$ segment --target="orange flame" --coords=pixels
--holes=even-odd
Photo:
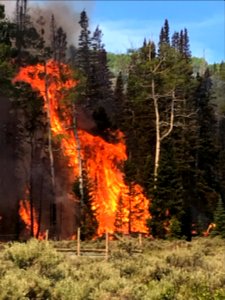
[[[123,135],[120,131],[116,132],[118,143],[109,143],[98,136],[94,136],[82,130],[77,130],[81,145],[82,159],[86,161],[87,174],[94,186],[91,194],[93,201],[93,210],[96,211],[96,217],[99,225],[97,234],[100,235],[107,231],[111,233],[115,232],[115,223],[117,211],[119,207],[119,199],[122,199],[123,206],[122,221],[122,231],[127,234],[130,231],[147,233],[146,220],[150,217],[148,209],[149,204],[149,200],[144,196],[142,188],[137,184],[133,184],[130,190],[124,181],[124,175],[121,170],[121,166],[127,158],[125,145]],[[50,111],[50,119],[53,136],[60,136],[61,149],[64,155],[68,158],[69,166],[73,171],[74,178],[78,177],[78,155],[76,142],[72,128],[72,122],[71,113],[65,103],[65,95],[70,89],[74,88],[77,84],[72,78],[71,70],[65,65],[59,65],[53,61],[49,61],[46,66],[46,70],[42,64],[25,67],[20,70],[14,81],[24,81],[30,84],[33,89],[39,91],[45,101],[45,108],[47,108],[47,98],[49,99]],[[46,79],[48,82],[48,89],[46,92]],[[64,77],[64,81],[61,80],[61,73]]]
[[[30,202],[27,200],[21,200],[19,204],[20,205],[19,210],[19,214],[21,218],[25,224],[27,229],[30,230],[31,226],[31,221],[30,206]],[[34,236],[37,236],[38,228],[37,217],[36,212],[33,208],[33,218],[34,222],[33,227]]]

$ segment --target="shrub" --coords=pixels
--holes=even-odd
[[[145,248],[143,253],[130,255],[124,246],[117,242],[111,242],[112,257],[107,261],[102,258],[77,257],[73,255],[60,255],[49,242],[32,240],[26,243],[13,243],[0,252],[0,299],[7,300],[27,299],[80,300],[164,300],[206,299],[219,300],[225,299],[225,277],[224,258],[225,248],[224,241],[220,238],[197,238],[190,243],[173,241],[150,241],[146,239],[143,243]],[[133,249],[138,242],[133,239],[125,241],[126,247],[130,242]]]

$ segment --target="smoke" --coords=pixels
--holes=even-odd
[[[38,5],[32,7],[31,14],[33,19],[37,21],[42,15],[46,23],[45,28],[45,32],[46,40],[48,40],[50,36],[50,24],[52,15],[54,15],[55,21],[57,27],[61,26],[66,33],[67,37],[68,44],[76,44],[78,35],[79,35],[80,28],[79,24],[80,12],[76,10],[73,2],[63,1],[65,2],[57,1],[48,1],[50,2],[45,2]]]
[[[89,18],[94,7],[94,1],[53,1],[49,0],[41,1],[28,1],[28,12],[31,16],[35,25],[37,21],[41,16],[44,18],[45,24],[44,28],[46,40],[48,41],[50,37],[50,25],[52,14],[54,15],[57,27],[61,26],[66,33],[67,37],[68,45],[72,44],[76,45],[80,31],[80,27],[79,23],[81,10],[85,9]],[[6,16],[11,19],[13,19],[15,12],[16,4],[16,0],[12,1],[6,0],[0,0],[0,4],[4,4],[5,6]]]
[[[12,18],[15,11],[16,3],[16,1],[9,1],[5,0],[7,1],[0,0],[0,4],[3,4],[5,7],[6,16],[11,19]]]

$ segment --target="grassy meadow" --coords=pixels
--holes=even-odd
[[[212,299],[225,300],[225,241],[217,237],[197,238],[191,242],[181,241],[143,240],[141,247],[136,238],[125,238],[120,241],[109,241],[110,255],[108,261],[101,257],[92,257],[82,256],[78,257],[72,253],[58,253],[54,247],[68,247],[76,249],[75,241],[58,242],[30,240],[26,243],[10,243],[1,246],[0,257],[0,299],[14,300],[21,299],[92,300],[148,300],[185,299],[189,300]],[[83,242],[80,248],[104,248],[104,240]],[[133,250],[142,249],[142,253],[133,253]]]

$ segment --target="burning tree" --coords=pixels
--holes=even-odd
[[[28,66],[22,67],[13,82],[23,81],[29,84],[33,92],[38,93],[44,102],[43,106],[45,125],[45,133],[47,130],[47,137],[44,147],[48,156],[46,160],[49,173],[51,197],[50,214],[50,235],[55,238],[60,230],[62,215],[60,211],[60,206],[65,206],[65,202],[68,201],[68,207],[74,207],[70,212],[73,219],[81,219],[81,224],[85,229],[92,227],[92,231],[88,229],[85,235],[92,236],[98,224],[97,234],[101,235],[106,231],[113,232],[116,212],[120,195],[123,199],[126,213],[131,202],[135,201],[143,212],[142,216],[131,220],[136,231],[147,231],[144,220],[149,217],[148,208],[149,202],[141,191],[139,196],[130,195],[129,201],[127,196],[129,189],[124,180],[122,169],[123,163],[127,159],[126,150],[123,134],[119,131],[111,132],[109,128],[110,123],[106,111],[109,107],[112,94],[109,71],[107,65],[106,51],[101,41],[102,30],[96,29],[91,40],[88,28],[88,17],[82,11],[80,24],[82,29],[78,51],[80,62],[80,68],[87,80],[86,86],[89,99],[92,104],[91,111],[98,127],[97,133],[104,134],[105,139],[77,127],[77,105],[83,105],[75,102],[77,98],[74,88],[77,87],[77,82],[74,78],[72,72],[67,65],[63,63],[67,46],[66,35],[62,28],[58,28],[53,15],[51,21],[51,47],[46,47],[44,40],[44,28],[46,23],[42,16],[38,19],[36,28],[32,26],[32,21],[27,13],[27,1],[17,0],[17,23],[18,31],[16,44],[18,52],[18,63]],[[29,129],[29,141],[31,149],[31,157],[27,184],[29,191],[31,236],[35,235],[34,224],[34,207],[33,190],[35,179],[33,175],[33,164],[35,160],[36,125]],[[63,189],[60,184],[60,172],[57,168],[61,153],[67,162],[68,178],[64,194],[69,193],[73,190],[74,180],[76,188],[75,197],[70,197],[66,200],[65,194],[59,202],[59,190]],[[28,59],[23,55],[29,38],[33,39],[31,44],[35,50]],[[40,63],[28,65],[32,54]],[[41,221],[42,200],[40,199],[39,211],[39,229]],[[40,98],[35,96],[32,102],[24,95],[25,99],[32,105]],[[130,211],[130,220],[137,212]],[[73,231],[80,221],[73,222]],[[103,114],[105,116],[104,125],[100,122]],[[37,121],[37,117],[31,114],[31,118]],[[127,217],[123,220],[127,225]],[[29,36],[29,32],[34,33]],[[85,55],[87,59],[83,60]]]
[[[110,232],[114,232],[114,226],[117,203],[122,191],[125,200],[128,192],[128,188],[124,182],[123,174],[121,170],[121,164],[126,158],[126,147],[123,140],[123,135],[119,131],[114,135],[117,137],[114,143],[105,142],[100,136],[94,136],[78,128],[78,134],[81,145],[82,160],[86,162],[86,171],[91,182],[94,182],[93,189],[90,193],[93,199],[92,207],[96,210],[96,217],[99,225],[98,230],[99,235],[103,234],[106,230]],[[73,128],[73,120],[70,112],[64,103],[63,98],[65,92],[76,86],[76,82],[71,79],[70,71],[66,65],[62,66],[64,75],[67,75],[68,80],[63,83],[59,80],[59,70],[55,61],[49,61],[46,66],[48,72],[51,76],[48,85],[48,99],[46,96],[46,77],[40,75],[45,74],[45,66],[41,65],[31,66],[23,68],[16,77],[14,81],[24,81],[29,82],[33,89],[38,89],[45,102],[45,109],[49,109],[49,114],[51,129],[51,134],[55,137],[60,135],[60,146],[62,153],[68,158],[68,166],[71,170],[76,178],[79,173],[79,163],[77,146]],[[149,217],[148,210],[149,201],[140,193],[141,197],[132,198],[132,201],[139,201],[144,210],[143,217],[139,220],[135,221],[135,231],[148,232],[144,221]],[[127,201],[125,205],[129,205]]]
[[[43,98],[27,84],[23,83],[16,84],[17,99],[14,99],[13,103],[13,107],[17,112],[17,135],[19,139],[19,146],[17,152],[18,157],[21,163],[19,169],[20,175],[24,173],[26,189],[26,197],[29,202],[25,210],[27,212],[29,207],[30,221],[30,236],[38,236],[40,229],[36,225],[36,229],[34,229],[35,225],[34,206],[35,201],[34,199],[37,194],[37,186],[40,189],[39,206],[42,207],[42,198],[41,194],[42,190],[41,183],[43,179],[42,175],[39,182],[36,175],[35,175],[41,163],[41,157],[43,154],[42,150],[46,141],[43,136],[46,130],[43,108]],[[41,210],[39,210],[39,222],[41,219]],[[40,221],[37,225],[40,227]]]

